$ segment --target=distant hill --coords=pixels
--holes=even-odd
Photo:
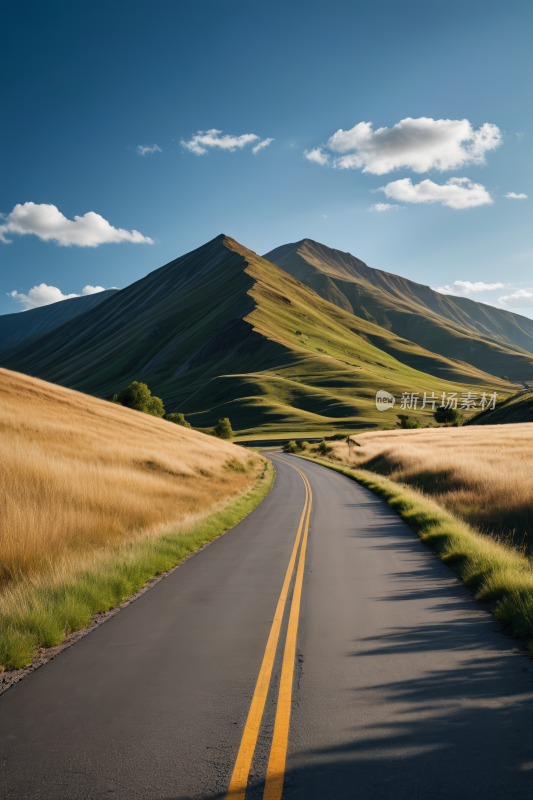
[[[481,370],[495,375],[508,377],[512,381],[533,380],[533,320],[514,313],[464,298],[441,294],[428,287],[389,273],[369,267],[351,254],[329,248],[308,238],[298,242],[284,245],[269,252],[264,257],[315,290],[319,295],[340,307],[374,323],[434,353],[468,362]]]
[[[533,422],[533,390],[526,390],[503,400],[503,402],[499,403],[494,410],[486,410],[474,416],[467,424],[472,425],[490,425],[516,423],[529,422]]]
[[[183,411],[195,427],[209,427],[221,417],[229,416],[235,430],[248,435],[283,432],[329,432],[394,422],[393,412],[378,412],[375,403],[376,390],[385,389],[399,398],[402,392],[489,390],[508,395],[511,385],[458,359],[438,355],[332,303],[295,278],[223,234],[203,246],[158,269],[97,306],[40,336],[0,353],[0,365],[105,398],[135,380],[146,382],[154,394],[162,397],[168,410]],[[428,409],[415,416],[428,417]]]
[[[20,345],[25,339],[37,334],[42,334],[57,327],[90,309],[95,307],[116,293],[117,289],[109,289],[90,295],[72,298],[30,310],[6,315],[0,315],[0,351],[4,350],[16,345]]]

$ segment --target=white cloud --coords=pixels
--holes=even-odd
[[[409,168],[418,173],[436,169],[440,171],[454,170],[469,164],[485,164],[485,152],[497,148],[502,142],[501,132],[495,124],[485,123],[476,131],[468,120],[435,120],[431,118],[422,117],[417,119],[405,118],[391,128],[382,127],[374,131],[370,122],[360,122],[348,131],[340,129],[327,141],[327,147],[335,153],[344,154],[335,159],[334,166],[341,169],[362,168],[363,172],[382,175],[399,168]],[[321,148],[316,148],[305,157],[320,164],[325,164],[328,157],[322,153]]]
[[[483,185],[474,183],[467,178],[451,178],[444,185],[437,184],[427,178],[414,186],[409,178],[404,178],[390,183],[373,191],[383,191],[387,197],[403,202],[414,203],[433,203],[437,202],[454,209],[464,209],[492,203],[493,201],[489,193]]]
[[[310,151],[306,150],[304,152],[304,157],[311,162],[316,163],[320,165],[324,165],[328,162],[329,154],[323,153],[321,148],[317,147]]]
[[[266,138],[253,147],[252,150],[253,154],[255,155],[262,149],[270,145],[270,143],[275,140],[272,138]]]
[[[27,295],[13,291],[7,294],[22,304],[25,310],[37,308],[68,299],[79,297],[80,295],[74,293],[65,295],[56,287],[43,283],[30,289]],[[87,285],[82,290],[82,295],[86,296],[105,291],[104,287]],[[113,289],[119,287],[109,287]]]
[[[28,202],[24,204],[17,204],[8,216],[4,216],[5,221],[0,224],[0,241],[6,243],[10,241],[4,237],[8,233],[23,235],[33,234],[45,241],[54,240],[60,245],[65,246],[76,245],[82,247],[96,247],[101,244],[112,242],[154,243],[152,239],[144,236],[136,230],[130,231],[115,228],[101,216],[91,211],[82,216],[75,216],[73,221],[68,219],[52,204],[38,204]]]
[[[327,218],[327,215],[323,214],[321,215],[323,218]]]
[[[499,303],[516,308],[533,308],[533,292],[521,289],[513,294],[506,296],[499,297]]]
[[[85,295],[90,295],[104,291],[105,291],[104,287],[99,286],[95,286],[87,285],[82,289],[82,294]]]
[[[49,286],[43,283],[29,290],[27,295],[13,291],[7,294],[23,305],[25,310],[48,305],[60,301],[79,296],[75,294],[64,295],[58,287]]]
[[[492,291],[498,289],[504,288],[504,283],[485,283],[480,281],[476,282],[457,280],[450,285],[446,285],[434,288],[434,291],[444,294],[454,295],[458,296],[479,293],[477,292]]]
[[[151,146],[141,145],[137,146],[137,150],[138,154],[144,156],[149,153],[162,152],[161,148],[158,145],[154,144]]]
[[[524,199],[528,199],[528,198],[527,194],[521,193],[508,192],[508,193],[504,195],[505,198],[512,199],[517,199],[521,200]]]
[[[369,211],[383,212],[391,210],[395,210],[403,208],[402,206],[392,204],[384,203],[377,203],[368,208]]]
[[[223,150],[234,152],[237,148],[241,149],[245,146],[260,139],[260,137],[254,134],[244,134],[240,136],[225,135],[221,137],[222,131],[211,129],[207,131],[199,131],[187,142],[181,139],[181,145],[192,152],[198,155],[202,155],[208,152],[207,148],[217,147]]]

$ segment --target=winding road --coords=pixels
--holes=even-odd
[[[533,664],[452,574],[379,498],[342,475],[296,457],[274,455],[277,478],[270,494],[248,517],[102,625],[0,697],[0,797],[6,800],[282,800],[408,800],[494,798],[530,799],[533,794]]]

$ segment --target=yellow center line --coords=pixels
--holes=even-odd
[[[245,727],[227,795],[225,800],[245,800],[246,789],[248,782],[249,774],[269,687],[284,612],[297,554],[302,530],[308,504],[310,500],[310,487],[305,479],[306,497],[295,541],[267,643],[264,656]]]
[[[310,485],[304,473],[296,467],[302,476],[309,492],[309,501],[303,539],[299,559],[292,601],[284,653],[278,701],[273,738],[267,772],[263,800],[282,800],[291,708],[297,637],[307,542],[312,501],[312,494]]]

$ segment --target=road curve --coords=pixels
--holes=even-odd
[[[0,697],[0,797],[12,800],[99,800],[103,798],[158,800],[209,800],[226,798],[245,741],[251,749],[246,800],[298,799],[419,800],[436,797],[530,798],[533,790],[533,746],[530,721],[533,708],[533,667],[454,577],[381,500],[345,477],[302,459],[273,457],[278,475],[273,490],[252,514],[114,617]],[[255,699],[259,715],[257,738],[246,738]],[[269,763],[284,774],[264,789]],[[279,621],[275,648],[268,648]],[[285,751],[282,726],[289,725]],[[270,673],[263,671],[270,651]]]

